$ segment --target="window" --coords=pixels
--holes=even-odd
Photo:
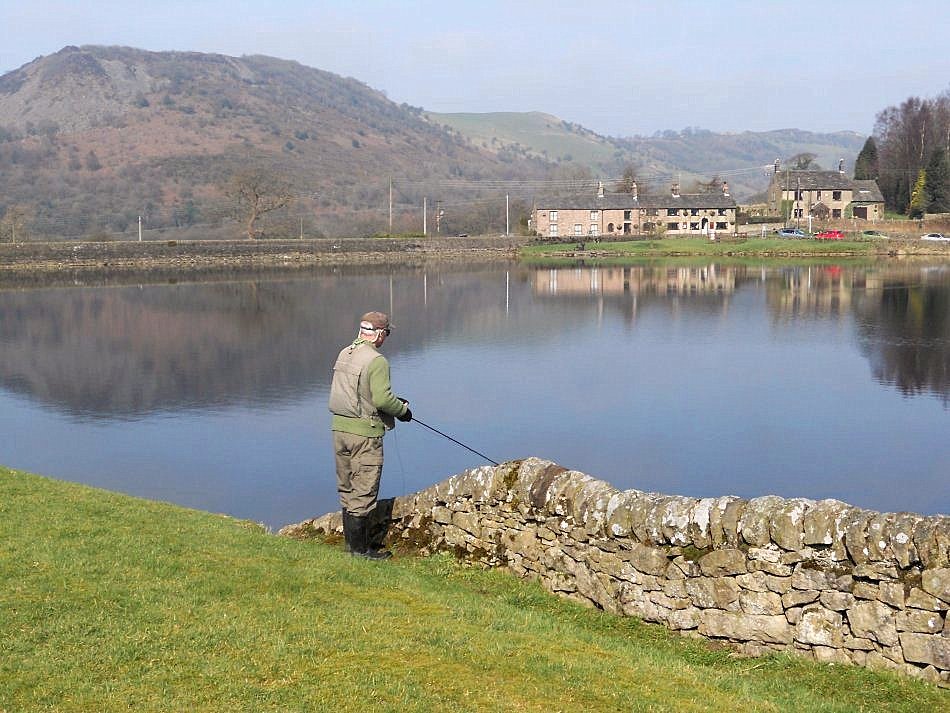
[[[726,222],[716,222],[715,226],[717,230],[727,230],[728,228],[728,223]]]
[[[610,222],[612,223],[608,223],[607,227],[607,231],[610,233],[614,232],[614,223]]]
[[[667,224],[667,229],[672,231],[673,230],[678,230],[679,228],[679,223],[677,222],[670,222],[668,223]]]
[[[631,220],[631,211],[629,210],[625,210],[623,214],[623,219],[626,221]]]
[[[659,210],[654,208],[649,210],[648,213],[649,216],[658,216],[659,214]]]
[[[590,216],[589,221],[593,222],[598,220],[598,211],[594,210],[590,211]]]
[[[556,210],[552,210],[549,215],[549,219],[551,223],[556,223],[558,219],[558,211]]]
[[[832,194],[832,199],[836,201],[840,201],[842,196],[842,191],[838,190],[839,191],[833,191]]]
[[[589,228],[589,235],[592,236],[598,236],[599,234],[599,229],[597,224],[591,224]]]
[[[552,237],[557,237],[558,233],[558,225],[555,223],[549,225],[549,236]]]
[[[699,222],[690,222],[689,226],[691,231],[697,231],[701,228],[698,226],[700,226]]]
[[[720,216],[724,216],[727,214],[726,209],[724,209],[720,208],[719,210],[718,208],[718,215]]]
[[[799,201],[803,200],[803,191],[801,190],[796,190],[794,193],[794,200]]]
[[[575,236],[579,236],[583,235],[582,230],[582,224],[574,224],[573,231]]]
[[[667,216],[677,216],[678,214],[678,209],[667,209]]]
[[[832,212],[832,218],[841,218],[842,213],[841,209],[833,209]]]
[[[821,199],[821,190],[816,190],[816,201],[820,201]]]
[[[797,218],[801,218],[803,217],[804,209],[800,208],[795,208],[794,211],[794,217]]]
[[[698,216],[699,212],[699,209],[694,208],[690,210],[690,215],[694,216]]]

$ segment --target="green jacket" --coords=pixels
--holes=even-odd
[[[359,338],[341,351],[334,366],[330,392],[329,407],[332,414],[331,430],[371,437],[383,436],[386,428],[394,428],[393,418],[404,414],[408,407],[392,393],[389,364],[385,357],[377,351],[371,342]]]

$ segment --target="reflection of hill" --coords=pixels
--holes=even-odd
[[[87,288],[43,289],[0,292],[0,383],[2,387],[75,414],[103,417],[132,417],[157,410],[283,401],[326,386],[332,362],[341,346],[354,335],[360,312],[375,307],[394,312],[398,333],[385,349],[391,355],[426,345],[430,334],[463,329],[474,336],[504,318],[504,281],[494,291],[486,290],[479,270],[468,267],[429,271],[427,279],[439,298],[426,301],[422,271],[403,270],[395,274],[391,293],[389,272],[374,266],[358,270],[344,268],[308,279]],[[413,313],[414,319],[399,323],[399,316]]]

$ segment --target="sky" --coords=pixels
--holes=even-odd
[[[650,135],[658,131],[696,127],[719,132],[760,131],[788,128],[825,132],[847,130],[870,134],[878,112],[911,96],[932,97],[950,89],[950,1],[930,0],[909,3],[841,0],[783,2],[711,0],[651,2],[536,0],[415,1],[221,0],[116,1],[0,0],[0,74],[69,45],[124,45],[153,51],[172,50],[273,56],[358,79],[394,100],[437,112],[542,111],[610,136]]]

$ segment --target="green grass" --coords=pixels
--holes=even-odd
[[[703,642],[680,638],[664,629],[584,609],[502,573],[467,569],[445,556],[422,559],[404,555],[384,564],[352,559],[336,547],[275,537],[246,522],[0,469],[0,711],[617,711],[690,711],[713,710],[778,711],[914,711],[947,709],[948,693],[919,682],[852,667],[823,666],[787,655],[745,660]]]
[[[554,244],[529,245],[522,248],[522,257],[527,259],[576,250],[577,242],[584,242],[587,251],[595,254],[598,258],[606,256],[641,257],[657,257],[683,255],[723,256],[821,255],[838,254],[848,256],[866,256],[890,249],[886,240],[835,241],[807,239],[759,238],[728,240],[714,242],[701,238],[683,238],[677,237],[619,242],[594,242],[585,240]]]

